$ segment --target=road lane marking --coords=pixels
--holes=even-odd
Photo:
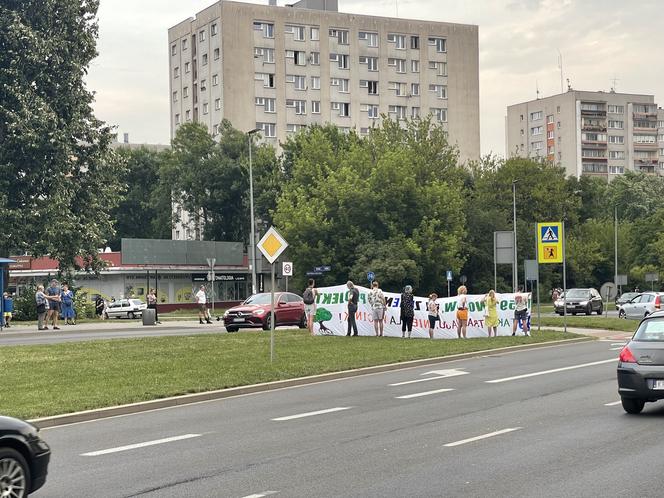
[[[353,407],[337,407],[333,408],[322,410],[297,414],[289,416],[280,417],[271,419],[273,421],[286,421],[291,420],[313,416],[330,413],[342,411],[351,409]]]
[[[604,406],[615,406],[621,404],[621,402],[620,400],[618,401],[607,403],[605,403]]]
[[[264,491],[264,492],[248,495],[242,498],[261,498],[272,495],[278,494],[278,491]]]
[[[500,435],[508,433],[522,429],[522,427],[516,427],[512,428],[509,428],[470,438],[450,443],[443,445],[446,447],[453,447],[481,440]]]
[[[621,347],[613,347],[608,350],[612,351],[615,351],[623,349],[624,346],[619,346]]]
[[[456,389],[448,388],[444,388],[446,389],[441,389],[430,391],[416,393],[407,395],[399,396],[395,397],[395,399],[409,399],[414,398],[431,395],[446,392],[453,391]]]
[[[436,380],[463,375],[469,374],[470,373],[465,371],[454,369],[448,370],[438,370],[427,372],[420,375],[429,375],[433,374],[436,376],[400,382],[387,385],[391,387],[411,384],[416,383],[424,382],[432,380]]]
[[[504,378],[485,381],[487,383],[499,383],[533,377],[538,376],[565,371],[581,368],[609,363],[613,362],[617,362],[617,358],[611,358],[611,359],[588,363],[576,365],[554,369],[537,372]]]
[[[184,434],[186,435],[176,436],[150,441],[112,448],[85,453],[81,454],[81,456],[98,456],[136,449],[146,447],[162,444],[199,437],[203,434]]]
[[[611,346],[623,346],[627,343],[626,342],[623,342],[619,343],[611,343]]]

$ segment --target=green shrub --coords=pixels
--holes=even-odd
[[[19,321],[36,320],[37,318],[35,295],[36,291],[36,286],[33,284],[22,289],[20,295],[14,298],[14,306],[13,321]]]

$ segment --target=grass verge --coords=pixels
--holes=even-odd
[[[2,381],[0,385],[0,414],[29,418],[53,415],[172,396],[383,364],[524,344],[544,342],[580,336],[569,333],[543,331],[530,337],[506,337],[432,341],[417,339],[358,337],[310,337],[306,331],[281,330],[276,333],[276,362],[269,363],[269,334],[258,332],[231,334],[149,338],[71,343],[53,345],[3,347],[0,362]]]
[[[567,327],[594,329],[601,329],[617,331],[634,332],[639,324],[638,320],[626,320],[617,318],[600,316],[587,316],[581,317],[567,316]],[[563,317],[541,317],[541,326],[556,327],[563,327]],[[533,327],[537,326],[537,319],[534,317]]]

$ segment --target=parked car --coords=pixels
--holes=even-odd
[[[603,310],[603,301],[598,291],[593,288],[575,288],[567,290],[566,307],[567,305],[567,314],[575,315],[578,313],[584,313],[588,316],[594,312],[601,316]],[[560,315],[564,315],[563,306],[563,299],[559,299],[554,304],[554,311]]]
[[[224,313],[224,324],[228,332],[235,332],[240,328],[262,328],[266,330],[271,329],[271,316],[270,293],[259,293],[249,297],[240,305],[231,308]],[[306,318],[304,312],[304,303],[302,298],[296,294],[285,292],[275,292],[275,318],[276,326],[289,325],[294,325],[300,328],[306,328]]]
[[[147,309],[147,304],[137,299],[122,299],[109,303],[106,312],[106,318],[120,318],[124,317],[132,319],[143,316],[142,315],[143,310]]]
[[[40,437],[37,428],[26,422],[13,418],[0,416],[0,497],[15,498],[23,498],[42,487],[46,483],[47,469],[51,452],[49,446]]]
[[[663,294],[659,292],[645,292],[639,294],[631,300],[620,306],[618,310],[618,314],[619,318],[628,319],[641,319],[653,313],[662,309],[662,298]]]
[[[642,320],[632,338],[620,351],[617,371],[618,391],[621,397],[622,406],[627,413],[636,414],[641,412],[646,402],[652,402],[664,398],[664,312],[655,312]]]
[[[637,292],[624,292],[623,294],[616,298],[615,304],[616,306],[616,310],[619,310],[620,306],[630,301],[640,293]]]

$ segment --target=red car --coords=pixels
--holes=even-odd
[[[241,305],[233,307],[225,312],[223,317],[225,327],[228,332],[236,332],[240,328],[262,328],[269,331],[271,327],[271,318],[270,293],[261,293],[250,296]],[[296,294],[285,292],[275,292],[275,316],[276,326],[291,325],[301,328],[307,328],[303,299]]]

